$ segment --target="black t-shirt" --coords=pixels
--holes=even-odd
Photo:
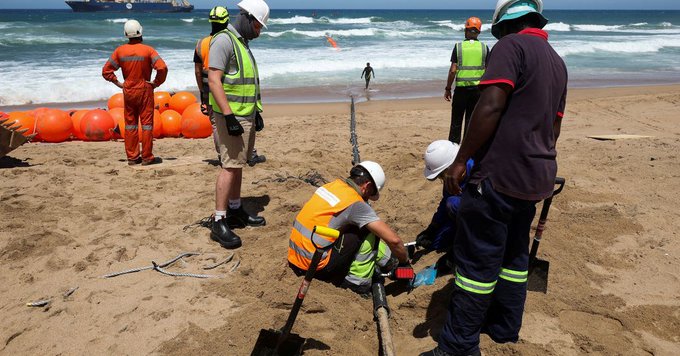
[[[491,52],[486,71],[480,83],[481,90],[487,85],[502,84],[510,85],[513,89],[498,124],[495,134],[474,156],[475,164],[471,177],[471,182],[477,183],[486,178],[490,179],[494,189],[506,195],[525,200],[543,200],[552,194],[557,168],[553,123],[556,117],[562,117],[565,107],[568,77],[565,63],[548,43],[548,34],[540,29],[524,29],[517,34],[508,35],[499,40]]]

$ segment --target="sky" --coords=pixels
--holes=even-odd
[[[267,2],[272,9],[494,9],[497,0],[473,0],[467,1],[457,0],[349,0],[268,0]],[[680,10],[680,0],[675,0],[544,0],[544,6],[548,9],[663,9]],[[63,0],[0,0],[0,9],[21,9],[28,8],[51,9],[69,9]],[[226,4],[229,8],[234,7],[238,0],[188,0],[198,9],[206,9],[218,5]]]

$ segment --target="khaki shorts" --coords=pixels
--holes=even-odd
[[[215,124],[217,135],[217,143],[221,159],[221,164],[223,168],[242,168],[246,165],[248,160],[254,149],[256,133],[254,122],[254,117],[244,118],[237,117],[245,132],[240,136],[231,136],[228,133],[225,117],[220,113],[213,111],[212,116]]]

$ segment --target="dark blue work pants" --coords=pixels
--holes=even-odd
[[[526,294],[526,272],[528,268],[528,248],[530,228],[536,209],[536,202],[516,199],[494,191],[491,184],[487,179],[478,185],[468,184],[464,191],[457,219],[456,243],[453,248],[457,264],[456,280],[449,308],[449,315],[440,335],[439,347],[448,352],[456,355],[476,352],[479,348],[479,336],[481,332],[488,334],[493,340],[500,343],[517,341],[521,324]]]

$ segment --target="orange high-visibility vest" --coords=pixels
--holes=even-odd
[[[207,36],[197,42],[196,49],[197,55],[201,58],[202,64],[201,76],[202,80],[203,90],[207,96],[209,92],[209,83],[208,79],[209,67],[209,49],[212,36]]]
[[[318,188],[296,217],[289,239],[288,261],[303,270],[308,270],[315,248],[311,239],[311,233],[315,226],[327,226],[333,217],[344,210],[352,204],[363,200],[360,194],[351,186],[339,179]],[[314,242],[321,247],[326,247],[334,243],[337,238],[330,238],[314,233]],[[328,263],[332,249],[323,254],[317,270],[324,268]]]

